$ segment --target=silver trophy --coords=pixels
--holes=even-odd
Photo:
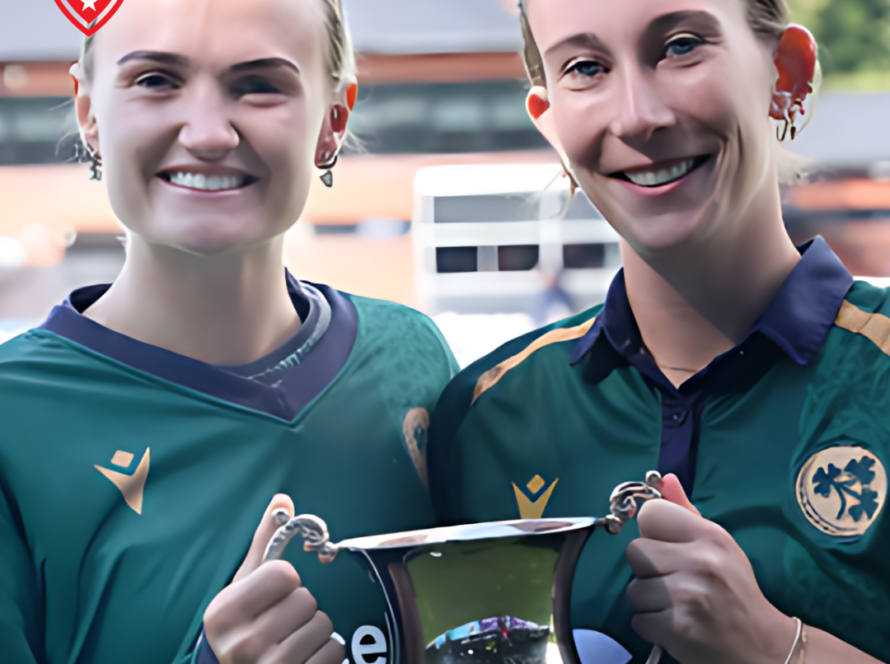
[[[356,556],[382,587],[387,598],[394,664],[551,664],[546,652],[556,644],[563,664],[580,664],[569,618],[571,588],[577,562],[587,539],[598,526],[617,535],[625,522],[636,515],[640,501],[661,497],[659,472],[651,471],[644,482],[627,482],[616,487],[610,498],[610,515],[603,517],[533,519],[482,523],[356,538],[332,544],[325,522],[313,514],[291,517],[283,510],[276,515],[282,523],[267,547],[263,561],[279,559],[296,533],[302,534],[304,550],[317,553],[322,562],[332,562],[342,549]],[[647,664],[657,664],[662,650],[656,645]]]

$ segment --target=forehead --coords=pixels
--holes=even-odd
[[[323,0],[127,0],[96,36],[94,59],[98,69],[106,62],[116,62],[121,57],[133,51],[159,51],[184,55],[194,62],[224,67],[234,63],[275,56],[294,59],[305,69],[325,58],[327,39]]]
[[[589,32],[595,34],[606,43],[639,38],[653,21],[662,16],[684,12],[704,12],[713,16],[724,29],[746,28],[745,5],[749,0],[623,0],[619,2],[615,0],[523,0],[524,6],[537,43],[542,52],[552,45],[575,34]]]

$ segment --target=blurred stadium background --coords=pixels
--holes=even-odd
[[[518,52],[521,42],[511,0],[343,0],[359,57],[360,94],[352,128],[364,146],[339,160],[333,190],[315,183],[304,216],[287,238],[287,264],[300,278],[328,283],[346,291],[403,302],[433,314],[463,364],[540,323],[598,302],[620,262],[614,233],[585,199],[579,197],[563,215],[568,191],[553,154],[526,117],[523,104],[527,86]],[[40,321],[70,290],[84,284],[113,280],[122,263],[121,228],[108,205],[103,184],[88,181],[86,165],[78,163],[68,67],[77,58],[82,37],[50,0],[3,0],[5,21],[0,25],[0,341]],[[785,190],[785,218],[792,236],[800,242],[821,233],[856,275],[890,279],[890,0],[793,0],[794,17],[817,33],[825,81],[813,121],[790,148],[817,166],[811,182]]]

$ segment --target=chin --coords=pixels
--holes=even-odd
[[[162,236],[156,236],[153,243],[165,246],[197,256],[212,257],[236,252],[256,244],[261,239],[244,229],[232,229],[228,232],[221,228],[198,228],[190,232],[183,232],[183,229],[177,229],[177,232]]]
[[[673,212],[655,216],[626,218],[619,224],[614,224],[617,232],[640,254],[653,253],[684,246],[692,246],[706,241],[715,225],[716,215],[712,205],[707,205],[700,209]]]

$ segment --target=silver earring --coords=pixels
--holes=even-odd
[[[89,180],[101,181],[102,177],[102,169],[101,171],[102,163],[101,156],[96,151],[91,148],[87,148],[88,155],[90,162],[90,173]]]
[[[333,159],[327,164],[319,166],[326,171],[320,176],[321,180],[326,187],[331,188],[333,185],[333,175],[332,170],[336,164],[338,159],[338,155],[334,155]]]

